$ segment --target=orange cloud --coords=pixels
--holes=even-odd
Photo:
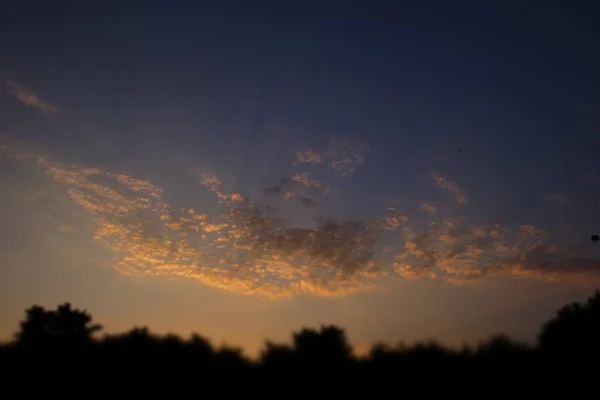
[[[375,289],[382,280],[440,279],[452,283],[464,283],[499,275],[507,275],[557,281],[600,282],[600,263],[577,249],[564,249],[549,242],[547,233],[531,224],[514,229],[499,224],[474,226],[461,219],[434,219],[424,232],[408,224],[409,219],[402,210],[390,207],[371,219],[348,221],[325,217],[316,218],[311,227],[293,227],[274,208],[239,193],[223,191],[220,179],[213,175],[202,175],[201,185],[214,195],[219,212],[212,214],[200,213],[194,208],[182,208],[167,202],[164,190],[147,180],[77,165],[68,165],[31,153],[11,150],[11,146],[2,146],[3,153],[19,161],[34,163],[67,193],[70,202],[95,222],[94,239],[103,243],[116,256],[115,269],[124,274],[193,278],[202,284],[240,293],[275,298],[305,293],[321,296],[335,296]],[[298,173],[286,183],[297,188],[323,190],[325,185],[310,178],[308,174]],[[460,198],[462,191],[445,178],[435,181],[441,186],[450,190]],[[434,213],[435,205],[423,202],[422,208]],[[383,254],[394,257],[390,261]]]

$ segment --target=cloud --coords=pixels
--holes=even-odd
[[[448,179],[444,176],[435,172],[431,174],[432,178],[438,187],[446,189],[451,191],[456,196],[456,200],[458,204],[465,204],[468,200],[466,195],[464,193],[458,186],[458,185]]]
[[[271,205],[241,193],[226,191],[218,176],[202,174],[200,185],[214,196],[217,212],[205,213],[199,211],[204,205],[183,208],[169,202],[163,189],[151,182],[127,175],[84,166],[60,163],[49,158],[3,146],[2,153],[18,161],[36,165],[66,193],[68,200],[95,224],[93,237],[116,256],[114,268],[121,273],[136,276],[186,277],[206,285],[238,293],[275,298],[304,294],[335,296],[376,289],[381,282],[432,279],[461,284],[501,275],[552,281],[600,284],[600,264],[587,252],[585,244],[565,248],[551,242],[548,233],[536,226],[525,224],[513,228],[499,224],[475,225],[462,218],[440,218],[434,212],[425,230],[418,228],[400,207],[387,207],[381,214],[358,220],[347,220],[325,216],[318,217],[305,227],[294,226]],[[281,183],[277,196],[287,190],[324,191],[324,185],[300,172]],[[440,184],[455,193],[460,192],[447,180],[439,180]],[[298,195],[297,200],[318,209],[317,204]],[[422,207],[433,213],[435,204],[423,203]],[[73,232],[71,228],[57,226],[58,230]]]
[[[334,171],[343,177],[348,177],[354,174],[364,162],[366,154],[370,151],[369,146],[361,143],[348,141],[339,139],[332,139],[329,146],[322,151],[318,151],[310,149],[297,149],[296,156],[292,165],[307,164],[320,164],[326,160]]]
[[[383,217],[374,219],[373,226],[376,228],[388,230],[394,230],[398,228],[407,221],[407,217],[402,213],[393,208],[389,207],[387,211],[387,215]]]
[[[282,193],[284,194],[284,199],[288,200],[292,198],[299,197],[302,204],[307,205],[314,205],[314,200],[312,200],[311,195],[316,195],[327,194],[329,191],[329,187],[324,183],[310,178],[309,173],[305,172],[298,173],[291,177],[282,178],[278,185],[265,188],[263,190],[266,195],[270,197],[275,197]]]
[[[350,142],[338,139],[333,139],[326,148],[319,150],[304,148],[296,150],[295,157],[291,164],[294,171],[270,186],[263,188],[263,192],[269,197],[280,197],[286,200],[298,199],[299,203],[305,206],[315,206],[318,202],[317,197],[329,194],[337,189],[332,189],[331,182],[326,183],[312,177],[315,172],[326,175],[330,175],[330,171],[326,171],[328,166],[341,178],[351,177],[365,161],[365,154],[371,150],[367,145],[356,142]],[[310,164],[312,172],[299,170],[304,164]]]
[[[353,175],[363,163],[366,155],[370,150],[369,146],[361,143],[347,141],[338,139],[331,140],[327,153],[330,159],[332,168],[338,173],[344,177]]]
[[[51,116],[58,114],[58,108],[51,104],[41,99],[37,93],[31,89],[17,82],[12,80],[6,81],[9,93],[15,95],[18,100],[27,105],[36,107],[41,110],[45,114]]]
[[[313,206],[317,204],[311,198],[307,197],[301,197],[300,200],[301,204],[305,205],[306,206]]]
[[[431,214],[435,214],[437,211],[436,207],[432,204],[427,202],[421,202],[420,205],[420,209],[427,212]]]
[[[338,295],[366,289],[378,271],[372,260],[374,241],[369,222],[341,221],[325,218],[315,220],[315,228],[299,228],[288,226],[270,206],[255,202],[240,194],[223,192],[220,180],[212,175],[204,175],[201,184],[215,194],[222,212],[215,215],[206,215],[191,209],[178,208],[166,202],[163,190],[150,182],[125,175],[51,161],[45,157],[19,154],[16,158],[22,161],[34,162],[53,180],[64,187],[70,201],[94,220],[97,226],[94,239],[103,243],[119,257],[115,266],[118,271],[130,275],[149,275],[186,277],[196,279],[207,285],[241,293],[274,297],[288,296],[300,293],[312,293],[322,295]],[[312,186],[304,179],[298,179],[299,185]]]
[[[308,149],[300,149],[296,151],[296,159],[295,164],[306,163],[313,164],[317,164],[323,162],[322,156],[318,153],[312,150]]]
[[[569,203],[568,199],[565,194],[559,193],[553,193],[546,195],[543,199],[550,202],[557,207],[564,207]]]
[[[600,281],[600,260],[583,256],[581,252],[586,246],[580,245],[570,248],[563,248],[555,244],[546,243],[546,232],[530,225],[524,225],[515,230],[500,225],[467,228],[467,232],[451,224],[439,224],[415,239],[406,242],[405,249],[398,252],[394,264],[397,273],[404,279],[442,279],[452,283],[466,283],[493,276],[509,276],[563,282],[568,281],[588,285],[598,285]]]

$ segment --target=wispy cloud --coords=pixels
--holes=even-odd
[[[452,192],[456,196],[456,200],[458,204],[465,204],[468,200],[466,195],[463,190],[460,189],[457,184],[451,181],[443,175],[435,172],[431,174],[432,178],[438,187],[446,189]]]
[[[197,211],[202,207],[183,208],[169,202],[163,190],[151,182],[127,175],[81,166],[60,163],[33,153],[14,152],[4,145],[4,154],[21,161],[36,164],[51,179],[62,187],[70,202],[95,222],[94,238],[104,243],[118,257],[114,267],[123,274],[186,277],[207,285],[239,293],[277,298],[305,293],[323,296],[334,296],[374,289],[383,280],[437,279],[452,283],[464,283],[500,275],[557,281],[568,281],[600,285],[600,262],[586,253],[585,246],[563,247],[551,242],[547,232],[528,224],[513,228],[499,224],[477,226],[467,223],[464,219],[432,216],[433,220],[424,231],[417,227],[401,208],[390,207],[369,219],[349,221],[324,216],[315,219],[311,227],[292,226],[274,207],[243,194],[229,191],[216,175],[203,174],[201,181],[202,187],[215,196],[218,212],[209,214]],[[292,188],[324,190],[308,176],[299,172],[298,179],[288,178]],[[438,184],[459,196],[463,193],[447,179],[440,179]],[[421,205],[433,213],[435,204]],[[278,194],[288,189],[282,184]]]
[[[552,193],[545,196],[544,195],[544,200],[551,202],[554,205],[558,207],[565,207],[568,203],[568,199],[566,195],[562,193]]]
[[[41,97],[33,90],[25,86],[20,83],[13,80],[7,80],[6,83],[9,93],[14,95],[18,100],[25,104],[29,106],[33,106],[41,110],[45,114],[51,116],[58,114],[58,108],[51,104],[41,99]]]

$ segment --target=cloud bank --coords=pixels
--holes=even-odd
[[[182,277],[194,279],[205,285],[238,293],[276,298],[304,294],[335,296],[375,289],[383,282],[432,279],[461,284],[499,275],[555,281],[569,281],[595,285],[600,284],[600,262],[586,255],[586,245],[565,248],[551,242],[546,231],[529,224],[512,227],[496,224],[478,226],[466,223],[464,218],[444,217],[437,212],[434,204],[416,201],[415,208],[421,208],[430,214],[429,224],[422,230],[413,220],[418,218],[400,207],[388,207],[379,214],[363,220],[341,220],[325,216],[316,217],[310,227],[298,227],[283,218],[276,208],[256,198],[225,190],[218,176],[206,174],[202,176],[201,187],[213,196],[219,211],[210,215],[193,208],[183,208],[168,202],[164,190],[151,182],[127,175],[84,166],[64,164],[36,154],[16,151],[8,146],[2,146],[3,156],[35,165],[64,190],[70,202],[95,222],[94,239],[104,244],[116,257],[114,265],[117,271],[128,275]],[[309,195],[326,195],[329,186],[302,171],[288,178],[282,178],[278,185],[264,189],[267,198],[302,199],[302,204],[319,208]],[[464,190],[441,174],[432,173],[433,181],[442,189],[451,191],[460,205],[467,204]],[[353,153],[345,147],[343,157],[344,177],[362,163],[361,146]],[[302,150],[302,156],[290,161],[297,166],[305,163],[320,164],[337,170],[314,151]]]

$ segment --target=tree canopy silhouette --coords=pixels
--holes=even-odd
[[[15,335],[16,340],[18,345],[22,347],[48,350],[67,347],[76,348],[80,348],[88,346],[92,343],[92,335],[96,332],[102,329],[101,325],[93,324],[91,315],[84,311],[76,309],[72,309],[70,303],[65,303],[58,306],[55,311],[47,310],[40,306],[35,305],[26,310],[26,317],[20,324],[20,329]]]
[[[111,373],[122,381],[133,372],[158,379],[180,379],[184,376],[192,376],[199,371],[226,371],[230,375],[236,372],[247,374],[260,372],[264,378],[275,376],[292,384],[298,376],[311,376],[311,383],[343,385],[349,377],[378,379],[383,373],[392,372],[407,379],[437,373],[439,377],[459,373],[482,381],[494,379],[498,371],[509,366],[515,380],[531,382],[531,371],[552,371],[557,368],[568,369],[573,363],[564,363],[564,356],[574,360],[594,360],[600,353],[600,292],[596,291],[584,304],[573,303],[560,308],[555,316],[542,325],[535,346],[516,342],[504,335],[497,335],[473,348],[451,349],[434,342],[424,342],[411,345],[376,343],[366,356],[356,356],[343,328],[326,324],[318,328],[304,328],[291,334],[291,342],[282,344],[267,341],[257,360],[252,360],[245,356],[242,349],[229,346],[214,347],[206,337],[195,334],[186,340],[174,334],[160,335],[154,334],[146,327],[135,327],[125,333],[98,335],[102,327],[94,323],[91,315],[84,310],[75,309],[68,303],[61,304],[53,311],[37,305],[28,308],[13,341],[0,346],[0,361],[11,363],[13,371],[46,373],[52,369],[74,372],[109,364]],[[15,368],[23,364],[24,369]]]
[[[589,358],[597,358],[600,354],[600,293],[598,290],[583,304],[574,302],[561,308],[557,313],[555,317],[544,324],[538,338],[539,345],[542,350],[546,352],[564,357]]]

